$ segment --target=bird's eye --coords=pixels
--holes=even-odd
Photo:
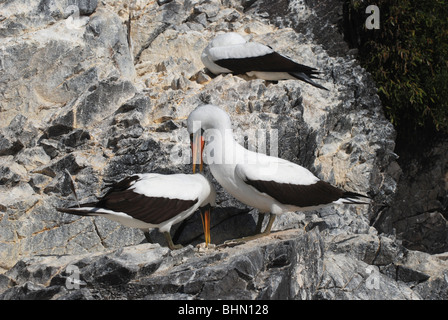
[[[204,132],[205,132],[201,127],[200,135],[201,137],[201,141],[204,142]],[[198,132],[194,133],[191,133],[190,136],[190,142],[193,142],[193,140],[196,134],[200,134]]]

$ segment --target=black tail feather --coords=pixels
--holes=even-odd
[[[349,192],[347,191],[343,193],[342,199],[346,200],[347,202],[344,203],[351,204],[371,204],[368,202],[362,201],[362,199],[370,199],[368,200],[372,199],[368,196],[353,192]]]
[[[308,75],[302,72],[290,72],[289,74],[297,78],[298,79],[303,81],[316,87],[324,90],[329,91],[328,89],[318,84],[311,79],[319,79],[313,76],[315,72],[311,73]]]
[[[81,207],[75,206],[67,208],[56,208],[56,210],[63,213],[67,213],[80,216],[92,216],[100,214],[95,211],[97,210],[88,209],[82,210],[83,206],[85,208],[95,208],[96,203],[87,203],[79,205]]]

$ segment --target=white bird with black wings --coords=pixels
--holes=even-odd
[[[277,52],[269,46],[264,45],[256,42],[247,42],[244,37],[237,33],[230,32],[216,36],[202,52],[201,59],[203,63],[209,71],[216,75],[224,73],[245,74],[249,76],[271,81],[286,80],[290,79],[301,80],[321,89],[329,90],[313,81],[319,72],[314,68],[297,63],[290,58]]]
[[[201,174],[176,174],[166,175],[154,173],[147,173],[128,176],[119,182],[111,185],[107,193],[97,202],[84,204],[68,208],[57,208],[61,212],[83,216],[101,216],[120,223],[124,226],[141,229],[145,231],[151,228],[158,228],[164,235],[171,250],[180,249],[182,245],[174,245],[170,233],[171,226],[187,218],[199,208],[204,215],[203,224],[206,244],[210,243],[210,209],[215,206],[216,194],[213,185]]]
[[[276,215],[286,212],[313,210],[325,206],[335,204],[367,204],[361,200],[369,197],[357,193],[344,191],[318,178],[305,168],[286,160],[247,150],[235,141],[231,127],[231,121],[227,113],[219,107],[212,105],[205,105],[196,108],[189,116],[187,122],[188,130],[192,137],[193,146],[194,171],[197,163],[202,161],[198,155],[203,153],[204,163],[208,164],[211,172],[224,189],[240,201],[259,210],[260,214],[257,225],[256,233],[260,233],[263,219],[265,213],[270,213],[269,223],[263,233],[251,237],[245,238],[246,240],[269,234]]]

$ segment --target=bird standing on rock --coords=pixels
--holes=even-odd
[[[203,51],[201,57],[202,61],[208,70],[216,75],[224,73],[245,74],[249,76],[271,81],[286,80],[290,79],[301,80],[321,89],[329,90],[311,80],[316,78],[315,75],[319,73],[315,68],[310,67],[297,63],[290,58],[275,51],[270,47],[256,42],[248,42],[239,33],[229,32],[215,37]]]
[[[213,185],[201,174],[176,174],[166,175],[153,173],[131,175],[112,185],[106,194],[97,202],[84,204],[68,208],[56,208],[61,212],[82,216],[101,216],[120,223],[124,226],[141,229],[145,231],[151,228],[158,228],[164,235],[171,250],[179,249],[183,246],[174,244],[170,234],[170,230],[172,225],[184,220],[194,213],[197,209],[201,209],[201,218],[204,213],[203,224],[206,246],[210,241],[210,209],[215,206],[216,193]]]
[[[229,116],[225,111],[215,105],[202,105],[191,112],[187,120],[187,128],[189,133],[193,135],[193,155],[197,153],[204,154],[204,162],[208,165],[213,176],[221,184],[223,188],[241,202],[258,209],[260,213],[255,236],[243,238],[240,240],[250,240],[269,234],[276,216],[285,212],[313,210],[326,206],[336,204],[368,204],[362,199],[368,199],[368,197],[358,193],[345,191],[319,179],[305,168],[286,160],[247,150],[235,141]],[[265,212],[270,214],[269,222],[264,232],[260,234]],[[195,169],[197,161],[202,162],[202,157],[195,156],[193,164]]]

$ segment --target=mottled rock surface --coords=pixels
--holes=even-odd
[[[448,286],[445,279],[448,263],[445,256],[433,257],[428,254],[410,251],[395,244],[393,240],[373,233],[361,235],[337,236],[331,240],[317,229],[307,232],[296,230],[279,231],[267,237],[234,247],[222,245],[208,249],[200,249],[188,246],[178,251],[172,251],[157,244],[143,244],[92,254],[60,256],[36,256],[22,260],[0,277],[0,288],[6,288],[0,299],[150,299],[236,299],[241,300],[264,299],[426,299],[445,299]]]
[[[348,52],[337,27],[341,17],[341,1],[330,1],[323,7],[299,1],[278,1],[274,7],[269,1],[218,0],[126,1],[43,1],[39,3],[22,0],[0,2],[0,271],[0,297],[4,299],[211,299],[446,299],[447,280],[445,255],[434,256],[405,249],[397,239],[378,234],[371,226],[383,221],[385,208],[392,206],[401,170],[396,161],[394,127],[385,119],[375,85],[368,74]],[[75,205],[67,170],[73,178],[80,202],[93,201],[104,192],[103,186],[128,174],[147,172],[191,172],[189,142],[185,121],[191,110],[203,103],[217,104],[229,113],[240,142],[249,148],[287,159],[305,166],[321,178],[348,190],[367,194],[373,198],[370,206],[330,207],[315,212],[283,214],[274,224],[274,235],[236,247],[221,246],[224,241],[251,234],[255,228],[258,213],[235,200],[216,183],[219,206],[212,217],[212,243],[219,246],[198,252],[196,245],[204,241],[199,213],[172,229],[173,238],[187,247],[170,253],[158,231],[151,231],[152,244],[147,243],[141,230],[126,228],[103,218],[84,218],[58,213],[55,207]],[[250,39],[264,43],[304,64],[315,67],[321,71],[319,83],[330,89],[325,92],[299,81],[268,82],[235,75],[210,76],[200,60],[200,52],[217,33],[235,31]],[[70,278],[74,271],[79,272],[79,283]]]

